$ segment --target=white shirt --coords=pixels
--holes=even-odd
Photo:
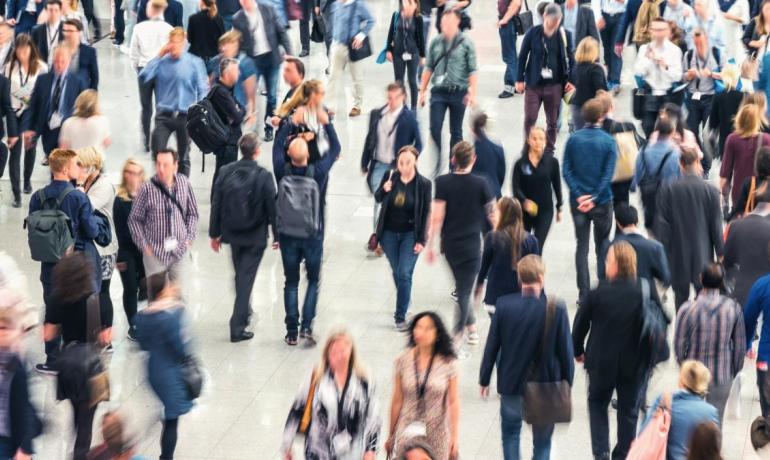
[[[13,44],[13,39],[11,39],[4,45],[0,45],[0,63],[4,63],[5,62]]]
[[[25,11],[28,12],[32,13],[36,13],[37,2],[34,0],[28,0],[25,7]]]
[[[88,118],[84,118],[73,116],[64,121],[61,128],[59,141],[69,149],[75,150],[80,148],[93,147],[103,153],[105,149],[104,141],[110,137],[110,127],[109,120],[104,115],[96,115]]]
[[[46,41],[48,48],[48,64],[50,65],[52,63],[54,52],[53,54],[53,50],[57,45],[61,37],[61,21],[60,21],[53,25],[46,23]]]
[[[49,71],[47,66],[43,61],[38,61],[38,73],[27,75],[19,65],[14,66],[13,72],[10,72],[10,64],[5,67],[4,74],[10,81],[10,86],[11,106],[17,116],[20,116],[28,107],[37,77]]]
[[[149,61],[158,56],[161,49],[169,40],[169,33],[172,29],[171,25],[167,23],[161,18],[153,18],[138,24],[134,27],[131,42],[131,47],[129,55],[133,66],[136,68],[142,68],[146,66]]]
[[[393,162],[395,158],[394,145],[395,140],[396,122],[403,109],[403,105],[394,110],[390,110],[387,106],[382,110],[380,119],[377,127],[378,133],[378,142],[375,157],[376,161],[383,163],[389,164]]]
[[[259,10],[259,6],[255,4],[254,11],[251,13],[244,11],[249,23],[249,28],[253,35],[255,57],[270,52],[271,50],[266,34],[262,16]]]
[[[644,45],[638,51],[634,69],[635,75],[641,76],[644,80],[652,89],[653,95],[657,96],[664,95],[671,89],[673,84],[680,81],[682,76],[682,54],[681,49],[668,40],[665,40],[659,48],[654,41]],[[658,66],[655,61],[647,56],[648,49],[652,50],[654,56],[662,57],[667,67],[662,67]]]

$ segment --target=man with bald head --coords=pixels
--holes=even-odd
[[[290,141],[288,151],[283,150],[287,140],[281,130],[276,138],[273,149],[273,169],[278,185],[278,196],[276,206],[276,230],[278,234],[278,242],[273,248],[280,248],[285,277],[284,296],[286,335],[284,339],[287,345],[294,346],[298,344],[298,334],[305,342],[305,346],[315,346],[312,326],[318,297],[321,265],[323,253],[324,219],[325,196],[329,173],[341,150],[340,142],[332,124],[328,123],[324,126],[330,146],[326,154],[313,163],[309,163],[309,151],[304,132]],[[300,264],[304,259],[308,283],[301,315],[301,323],[298,301],[298,292]]]

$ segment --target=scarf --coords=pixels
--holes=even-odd
[[[660,5],[663,0],[643,0],[638,12],[634,25],[633,42],[637,45],[642,45],[648,43],[651,39],[649,28],[651,21],[660,16]]]

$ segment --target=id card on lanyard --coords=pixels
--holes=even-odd
[[[347,452],[350,450],[352,442],[352,438],[347,429],[346,422],[345,424],[344,409],[345,398],[349,387],[350,381],[353,370],[350,368],[345,383],[342,390],[339,394],[337,409],[337,425],[338,433],[332,438],[332,442],[334,453],[338,456]]]
[[[415,385],[417,400],[417,410],[419,419],[409,424],[404,431],[404,438],[422,437],[427,436],[427,427],[425,421],[425,396],[427,389],[429,379],[435,357],[435,353],[431,355],[429,363],[426,369],[422,383],[420,384],[417,357],[415,351],[414,365]]]

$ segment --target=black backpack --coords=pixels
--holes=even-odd
[[[238,164],[222,180],[221,186],[222,190],[221,219],[222,228],[234,232],[252,230],[258,227],[264,221],[263,204],[258,193],[258,188],[261,184],[260,178],[265,171],[257,165],[244,165]]]
[[[211,153],[225,145],[228,139],[229,133],[229,128],[222,120],[214,108],[210,98],[213,88],[207,96],[190,106],[187,113],[186,128],[189,136],[203,153]]]

